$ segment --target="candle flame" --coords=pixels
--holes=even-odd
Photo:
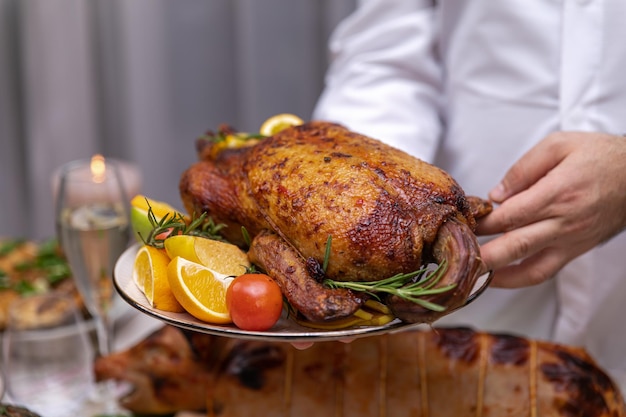
[[[91,159],[90,167],[92,175],[93,182],[99,183],[103,182],[105,178],[106,169],[105,158],[99,154],[95,154]]]

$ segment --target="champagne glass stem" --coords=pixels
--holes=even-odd
[[[96,332],[96,337],[99,355],[106,356],[113,352],[113,342],[112,338],[113,332],[113,324],[109,316],[106,312],[102,312],[95,314],[94,320]],[[116,384],[114,380],[106,380],[98,384],[98,395],[102,402],[103,411],[105,415],[117,415],[121,413],[116,398]]]
[[[111,336],[113,331],[110,319],[104,315],[98,315],[94,318],[96,330],[96,336],[98,347],[98,352],[100,356],[105,356],[109,355],[112,351],[112,340]]]

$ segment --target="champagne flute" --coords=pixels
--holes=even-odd
[[[69,263],[76,285],[95,324],[100,355],[109,355],[112,349],[112,323],[109,312],[115,296],[112,278],[112,273],[116,260],[129,245],[130,236],[129,213],[129,202],[120,173],[115,162],[105,161],[102,156],[96,155],[90,160],[83,160],[71,162],[61,167],[56,202],[56,216],[57,236]],[[109,383],[105,396],[113,396],[112,388]]]
[[[93,382],[92,366],[94,353],[88,329],[79,314],[73,299],[67,296],[53,293],[18,299],[10,305],[6,329],[3,339],[3,369],[6,379],[8,401],[26,407],[49,417],[76,415],[87,399]]]

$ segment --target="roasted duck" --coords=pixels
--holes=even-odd
[[[121,404],[136,413],[156,414],[206,409],[209,416],[226,417],[261,415],[268,417],[281,416],[401,417],[412,416],[462,417],[466,416],[517,417],[525,416],[540,417],[558,416],[617,417],[626,416],[626,408],[618,388],[582,349],[511,336],[481,333],[464,328],[406,332],[358,339],[351,343],[323,342],[301,352],[289,344],[239,340],[183,331],[167,325],[128,350],[98,359],[95,366],[97,379],[113,378],[130,382],[136,388]]]
[[[466,197],[458,183],[442,170],[371,138],[354,133],[339,125],[323,122],[312,122],[286,129],[253,145],[233,149],[218,147],[219,141],[205,140],[199,148],[199,161],[185,171],[180,181],[181,198],[189,213],[208,213],[215,222],[227,225],[222,234],[232,243],[243,244],[241,226],[253,237],[249,253],[252,262],[263,269],[278,282],[291,305],[310,321],[319,322],[349,316],[363,304],[366,294],[343,288],[329,288],[322,283],[326,277],[336,281],[372,281],[412,272],[430,263],[447,263],[447,269],[433,288],[455,287],[449,291],[427,296],[429,301],[445,307],[446,311],[436,311],[394,295],[385,300],[397,317],[408,322],[431,322],[464,304],[480,273],[485,270],[474,233],[475,219],[489,212],[491,207],[487,201]],[[210,138],[223,138],[223,131]]]

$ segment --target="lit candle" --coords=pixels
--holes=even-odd
[[[139,169],[136,165],[129,162],[110,158],[106,159],[101,155],[97,154],[92,157],[90,161],[85,160],[69,162],[55,171],[52,177],[52,185],[54,201],[56,201],[59,190],[61,173],[71,166],[76,166],[75,171],[77,176],[84,178],[84,182],[78,186],[72,189],[67,197],[69,201],[76,205],[82,202],[92,202],[99,199],[104,199],[107,197],[102,194],[105,190],[93,185],[103,182],[107,175],[112,175],[114,166],[116,168],[125,191],[126,196],[129,202],[136,195],[140,193],[142,182],[141,174]]]

